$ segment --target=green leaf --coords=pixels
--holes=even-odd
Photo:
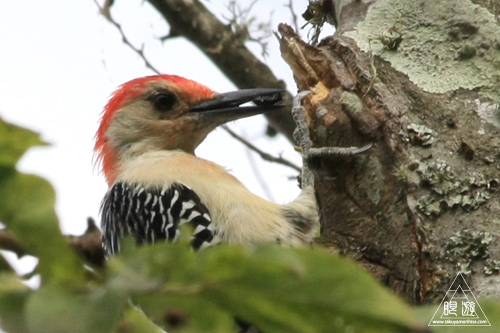
[[[183,292],[183,286],[176,286],[177,291],[165,291],[157,294],[139,295],[133,298],[133,303],[140,306],[151,320],[163,327],[169,332],[175,333],[182,332],[205,332],[232,333],[236,331],[235,323],[231,315],[216,303],[198,295],[191,295]],[[184,286],[188,291],[191,286]]]
[[[55,192],[49,183],[42,178],[32,175],[23,174],[16,171],[0,181],[0,218],[17,237],[26,251],[40,259],[39,270],[42,276],[42,281],[52,279],[73,284],[81,283],[84,275],[83,266],[62,235],[58,226],[57,217],[54,209],[55,199]]]
[[[170,331],[193,332],[206,330],[227,331],[234,329],[231,318],[237,317],[267,332],[306,332],[345,331],[396,332],[413,330],[421,327],[409,306],[382,286],[370,275],[351,261],[316,250],[287,248],[276,245],[261,245],[247,249],[241,247],[219,246],[195,254],[184,244],[170,244],[166,243],[132,249],[126,246],[122,257],[113,259],[110,263],[114,277],[109,285],[127,291],[133,295],[133,300],[158,324]],[[169,326],[167,318],[170,312],[183,324],[177,327]]]
[[[13,168],[17,163],[21,156],[32,146],[45,144],[40,138],[39,134],[12,124],[7,123],[0,118],[0,167],[9,167]]]
[[[12,268],[5,258],[0,254],[0,274],[4,273],[5,272],[13,272],[13,270]]]
[[[26,332],[27,328],[24,321],[24,306],[29,294],[29,289],[23,284],[20,281],[14,274],[0,273],[0,324],[3,329],[11,333],[22,332]]]
[[[87,291],[67,288],[60,285],[51,284],[42,288],[30,297],[26,306],[26,312],[25,317],[30,332],[44,333],[70,332],[77,333],[102,333],[114,331],[121,317],[124,307],[127,302],[127,297],[122,293],[104,288],[99,288],[92,291]]]
[[[123,319],[120,323],[117,331],[121,333],[160,333],[164,332],[162,329],[152,323],[150,319],[143,312],[137,308],[132,306],[130,306],[125,310]]]
[[[212,285],[216,286],[207,290],[207,297],[224,306],[235,315],[252,323],[259,323],[258,327],[264,331],[277,332],[285,330],[293,331],[321,332],[331,330],[365,330],[385,332],[399,331],[404,328],[416,328],[418,324],[410,308],[394,295],[383,287],[369,274],[350,261],[321,252],[307,249],[287,249],[278,246],[267,245],[258,247],[239,258],[235,258],[230,249],[217,249],[218,254],[207,252],[203,254],[211,280],[221,281]],[[234,278],[227,277],[234,272]]]
[[[232,318],[215,304],[196,295],[199,281],[203,281],[203,272],[197,264],[197,254],[190,250],[189,245],[185,243],[160,243],[153,245],[136,247],[131,238],[126,238],[122,245],[122,254],[109,260],[108,265],[111,276],[108,280],[108,287],[125,292],[132,296],[134,304],[139,305],[149,318],[162,327],[168,328],[168,332],[234,332],[235,328]],[[191,295],[193,289],[195,295]]]
[[[202,273],[198,268],[196,260],[197,254],[190,250],[189,245],[185,243],[158,243],[151,245],[136,246],[134,240],[130,237],[126,237],[122,243],[122,251],[121,255],[110,259],[107,264],[110,271],[111,276],[109,280],[110,287],[122,290],[126,290],[132,294],[136,294],[149,291],[160,286],[163,281],[168,281],[172,284],[178,283],[195,283],[203,278]]]
[[[37,134],[14,125],[8,124],[0,119],[0,219],[16,236],[25,250],[40,259],[39,270],[42,276],[42,281],[48,281],[52,279],[67,283],[77,284],[82,282],[84,274],[83,265],[69,246],[59,230],[57,217],[54,209],[55,201],[55,193],[51,185],[45,180],[37,176],[20,173],[15,168],[17,161],[27,149],[34,145],[39,145],[43,143]]]

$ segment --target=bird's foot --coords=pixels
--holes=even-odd
[[[306,111],[301,104],[302,99],[311,93],[310,91],[303,91],[294,96],[292,107],[292,116],[296,124],[296,128],[293,133],[293,136],[295,140],[299,145],[303,158],[302,182],[302,186],[313,185],[314,177],[308,166],[308,161],[313,158],[320,157],[345,156],[352,156],[369,150],[372,146],[371,144],[361,147],[329,147],[313,148],[308,124],[305,115]]]

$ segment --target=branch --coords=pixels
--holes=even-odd
[[[298,18],[297,15],[294,10],[293,5],[293,0],[289,0],[288,3],[288,4],[283,5],[288,8],[289,8],[292,18],[292,25],[297,33],[299,32]]]
[[[103,267],[105,262],[105,258],[104,251],[102,244],[102,234],[100,230],[96,225],[94,220],[92,218],[88,218],[87,223],[87,228],[84,234],[79,236],[74,236],[70,235],[66,237],[69,244],[82,258],[94,265],[99,267]]]
[[[160,74],[160,71],[154,67],[144,55],[144,45],[139,49],[134,46],[127,37],[124,32],[120,24],[115,21],[112,17],[110,12],[110,8],[114,1],[107,1],[101,8],[97,0],[93,0],[98,8],[99,8],[100,12],[111,24],[117,28],[122,38],[123,43],[128,46],[137,54],[141,57],[144,62],[146,67],[152,70],[155,74]]]
[[[171,28],[194,44],[240,89],[258,87],[285,88],[285,83],[275,77],[271,70],[248,50],[241,39],[234,35],[229,26],[222,23],[197,0],[148,0],[159,12],[169,24]],[[290,113],[286,111],[277,111],[266,114],[268,121],[291,141],[293,130],[295,126]],[[285,97],[286,105],[291,105],[292,95],[286,92]]]
[[[248,149],[245,150],[247,156],[248,162],[251,169],[266,198],[271,201],[275,201],[273,194],[269,188],[269,187],[261,172],[263,170],[260,170],[256,162],[255,156],[252,154],[252,150]]]
[[[259,154],[262,159],[271,162],[273,162],[287,166],[299,172],[301,171],[300,167],[289,161],[285,159],[280,156],[276,157],[261,150],[243,137],[239,135],[233,131],[226,125],[221,127],[223,127],[231,136],[239,141],[251,150]]]

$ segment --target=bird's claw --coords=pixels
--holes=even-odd
[[[292,116],[296,125],[296,127],[293,133],[293,136],[296,142],[301,146],[302,152],[306,152],[312,147],[312,143],[310,139],[310,135],[309,128],[305,115],[305,111],[301,104],[302,99],[312,92],[307,90],[298,93],[293,99],[292,108]]]
[[[362,153],[370,149],[374,145],[370,143],[370,144],[360,147],[352,146],[354,147],[330,147],[314,148],[310,148],[307,154],[304,158],[309,159],[317,157],[340,156],[350,156]]]
[[[301,102],[303,98],[312,93],[312,92],[308,90],[306,90],[299,92],[293,99],[292,108],[302,108]]]
[[[307,165],[307,161],[313,158],[318,157],[345,156],[350,156],[362,153],[370,149],[374,144],[369,144],[362,147],[331,147],[313,148],[308,124],[306,119],[304,107],[300,104],[304,98],[312,92],[307,90],[298,93],[293,99],[292,108],[292,116],[296,124],[296,127],[293,133],[293,136],[295,140],[299,145],[303,157],[304,163],[302,175],[303,180],[302,184],[308,185],[313,183],[313,177]]]

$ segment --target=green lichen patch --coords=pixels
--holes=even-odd
[[[496,180],[488,179],[481,174],[474,172],[467,175],[462,175],[458,176],[452,168],[445,161],[439,160],[420,163],[415,172],[419,178],[420,183],[430,191],[418,199],[417,204],[417,208],[424,214],[428,216],[438,216],[455,207],[460,207],[467,211],[475,210],[490,199],[490,192],[494,190],[499,185]]]
[[[419,167],[418,166],[415,162],[414,164],[407,165],[403,164],[395,166],[394,169],[393,174],[397,179],[398,181],[403,183],[409,186],[418,186],[420,182],[420,178],[416,172],[413,171],[415,171],[415,167]]]
[[[351,92],[347,91],[343,92],[339,100],[343,109],[348,112],[353,114],[356,113],[361,112],[363,109],[363,104],[360,98],[355,94]]]
[[[463,230],[459,231],[449,239],[445,248],[446,254],[445,259],[456,264],[463,274],[470,274],[470,265],[474,260],[485,259],[490,257],[489,245],[493,242],[494,238],[491,233],[482,231],[472,231],[464,228]],[[495,263],[487,265],[492,271],[495,269]],[[485,267],[485,274],[486,272],[486,265]]]
[[[399,133],[404,141],[416,145],[427,147],[431,146],[435,140],[436,132],[429,128],[423,125],[414,124],[410,124],[400,131]]]
[[[468,89],[481,88],[482,93],[494,100],[500,100],[498,85],[500,78],[500,51],[496,45],[500,45],[500,26],[492,13],[468,0],[444,1],[412,0],[379,0],[371,7],[364,20],[357,25],[354,31],[345,34],[354,39],[363,51],[377,55],[390,62],[395,69],[408,75],[409,79],[425,91],[436,93],[443,93],[461,88]]]
[[[500,260],[488,259],[487,259],[485,263],[484,269],[484,273],[487,275],[497,274],[500,273]]]

